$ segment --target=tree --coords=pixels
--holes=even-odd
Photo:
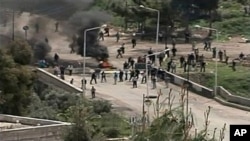
[[[34,77],[33,73],[27,68],[25,66],[17,65],[12,57],[5,52],[1,50],[0,51],[0,81],[0,87],[2,98],[4,99],[4,103],[0,103],[0,111],[1,113],[18,115],[22,115],[25,113],[30,102],[30,97],[32,93],[32,88]],[[15,55],[19,56],[18,53]]]
[[[22,65],[28,65],[31,61],[32,57],[33,53],[32,55],[32,49],[30,45],[25,41],[19,40],[15,41],[13,41],[8,45],[7,46],[7,53],[12,56],[15,62]]]
[[[202,10],[204,10],[208,12],[209,20],[209,27],[212,28],[212,25],[214,17],[213,14],[214,16],[214,12],[216,12],[217,7],[218,9],[219,0],[194,0],[195,4],[196,5]],[[213,34],[212,33],[212,32],[210,29],[209,35]]]

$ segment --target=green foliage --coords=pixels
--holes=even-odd
[[[96,101],[93,101],[93,109],[94,113],[98,114],[105,113],[109,113],[111,111],[112,105],[107,101],[100,100]]]
[[[40,94],[34,94],[31,105],[29,107],[29,116],[39,118],[50,119],[55,120],[67,120],[69,119],[65,117],[64,119],[62,117],[58,117],[64,115],[63,113],[67,112],[70,107],[75,106],[75,104],[78,98],[75,94],[69,93],[62,90],[56,89],[54,89],[50,87],[49,87],[47,88],[46,88],[42,91],[40,91]]]
[[[103,133],[105,134],[107,138],[115,138],[119,137],[120,132],[117,128],[111,127],[113,128],[108,128],[104,129]]]
[[[86,122],[86,117],[88,116],[86,111],[84,107],[80,106],[75,108],[72,116],[73,118],[73,125],[67,131],[65,136],[64,141],[92,141],[91,138],[91,132],[90,132],[92,127],[88,126],[88,124]]]
[[[1,66],[0,73],[1,77],[0,78],[0,86],[1,94],[4,100],[4,102],[0,104],[0,113],[19,115],[26,113],[27,106],[29,105],[32,91],[32,87],[34,78],[33,72],[29,69],[24,66],[17,65],[12,57],[5,53],[4,51],[0,50],[0,68]],[[16,54],[18,56],[19,56],[17,52]]]
[[[241,96],[245,97],[250,98],[250,94],[249,93],[250,89],[249,85],[250,81],[250,75],[249,68],[241,66],[236,66],[237,71],[236,69],[235,73],[230,66],[223,63],[218,63],[218,85],[223,87],[230,92],[235,95]],[[212,89],[214,88],[215,81],[215,77],[214,73],[195,73],[195,74],[190,73],[190,80],[202,85],[203,85]],[[211,70],[214,72],[215,68],[215,63],[213,62],[208,62],[207,70]],[[186,77],[186,75],[184,74],[178,74],[184,77]]]
[[[30,63],[32,56],[32,51],[31,47],[26,41],[18,40],[16,41],[14,41],[9,44],[6,48],[7,48],[7,53],[11,55],[16,63],[23,65],[26,65]]]

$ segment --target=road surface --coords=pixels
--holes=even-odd
[[[209,126],[209,134],[212,135],[213,129],[217,127],[217,136],[219,136],[219,131],[223,126],[225,122],[226,124],[225,141],[229,141],[229,124],[250,124],[250,113],[248,112],[233,108],[222,105],[211,99],[206,98],[190,92],[189,95],[189,106],[191,109],[194,116],[195,122],[195,127],[198,131],[202,129],[204,124],[204,113],[208,108],[209,105],[211,108],[211,112],[209,118],[210,123]],[[99,78],[97,83],[93,85],[97,91],[100,95],[97,94],[97,97],[101,97],[110,101],[122,107],[127,107],[132,109],[136,112],[133,113],[141,114],[142,110],[142,104],[143,104],[142,100],[143,94],[146,94],[146,84],[140,84],[139,82],[138,88],[132,88],[132,82],[127,81],[123,82],[118,82],[117,85],[114,85],[112,76],[108,76],[108,83],[101,83]],[[157,96],[157,92],[161,89],[163,94],[160,99],[160,101],[166,104],[168,102],[163,102],[168,95],[169,91],[161,81],[157,85],[157,89],[154,90],[150,89],[150,95],[154,95]],[[180,98],[180,88],[174,85],[169,86],[173,89],[172,96],[175,96],[174,105],[178,105]],[[76,75],[71,76],[67,76],[65,81],[69,82],[74,77],[74,81],[73,85],[80,87],[81,83],[82,76]],[[88,89],[85,95],[90,95],[90,90],[91,86],[89,83],[90,77],[87,78],[88,82],[87,87]],[[154,114],[154,106],[150,106],[150,117],[153,118]],[[153,100],[153,104],[157,100]]]

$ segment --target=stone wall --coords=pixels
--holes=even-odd
[[[189,90],[195,93],[208,98],[213,98],[214,96],[213,90],[203,86],[194,82],[181,77],[172,73],[162,70],[158,70],[157,68],[153,68],[153,70],[158,72],[157,75],[158,73],[158,78],[163,79],[161,80],[165,80],[165,77],[169,77],[170,79],[170,83],[172,83],[181,87],[185,84],[188,84],[189,86]]]
[[[24,117],[0,114],[0,121],[5,122],[16,123],[17,121],[22,124],[25,125],[31,125],[30,127],[26,127],[13,129],[9,129],[0,132],[0,140],[3,141],[63,141],[63,139],[62,138],[66,128],[70,126],[72,124],[63,122],[42,119],[38,119],[34,118]]]
[[[74,93],[82,93],[82,89],[79,88],[67,82],[52,74],[40,68],[36,68],[38,69],[34,70],[36,73],[38,77],[39,81],[41,81],[46,84],[51,85],[57,86],[58,87],[66,91]]]
[[[217,89],[217,94],[227,101],[233,103],[239,104],[241,105],[250,107],[250,99],[238,96],[233,95],[221,86],[220,85]]]
[[[59,124],[57,125],[52,125],[31,127],[25,128],[13,129],[5,131],[0,132],[0,137],[1,141],[63,141],[63,135],[65,131],[65,130],[68,125],[63,125]]]

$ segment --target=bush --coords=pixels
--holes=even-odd
[[[107,138],[115,138],[119,137],[120,133],[120,131],[116,128],[106,128],[106,130],[105,128],[103,132],[104,134]]]
[[[93,109],[94,113],[98,114],[105,113],[109,113],[111,111],[112,105],[107,101],[100,100],[96,101],[93,101]]]

